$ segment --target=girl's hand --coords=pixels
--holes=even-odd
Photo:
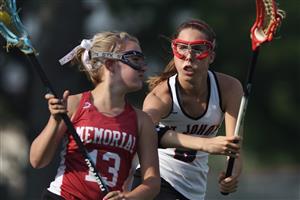
[[[45,98],[48,102],[48,108],[51,114],[56,121],[59,122],[61,121],[61,117],[58,115],[62,113],[67,113],[67,101],[70,94],[71,93],[67,90],[66,90],[63,95],[63,99],[59,99],[54,97],[54,95],[49,93],[45,95]]]
[[[226,155],[232,157],[236,158],[239,154],[240,146],[238,143],[240,141],[240,137],[236,136],[216,136],[218,137],[206,138],[206,140],[204,145],[204,151],[209,153],[212,154]]]
[[[234,175],[233,175],[229,177],[225,178],[226,176],[225,177],[225,172],[221,172],[221,173],[219,177],[219,182],[220,192],[228,193],[232,193],[236,191],[238,186],[238,176]]]
[[[113,192],[109,192],[103,199],[104,200],[128,200],[125,196],[125,194],[120,191],[111,191]]]

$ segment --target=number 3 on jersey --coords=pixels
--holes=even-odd
[[[113,165],[108,168],[108,174],[109,172],[112,176],[111,180],[107,180],[109,179],[107,177],[103,177],[103,178],[108,186],[111,187],[117,186],[116,185],[118,177],[118,173],[120,168],[120,159],[119,155],[114,153],[108,152],[107,152],[103,154],[101,159],[104,161],[114,160]],[[97,167],[97,160],[98,162],[97,156],[98,158],[98,151],[96,150],[92,150],[94,151],[89,152],[89,154],[92,160],[95,164]],[[87,181],[96,182],[95,178],[91,173],[89,170],[89,174],[85,176],[85,180]],[[101,162],[100,160],[99,162]]]

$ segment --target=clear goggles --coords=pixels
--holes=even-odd
[[[213,49],[213,45],[210,41],[206,40],[184,41],[186,40],[176,39],[174,39],[172,42],[172,47],[173,53],[176,57],[180,59],[185,60],[187,56],[191,53],[194,55],[196,59],[201,60],[207,57]]]
[[[127,51],[123,53],[105,52],[91,52],[91,59],[102,58],[104,58],[118,60],[136,70],[143,70],[143,68],[147,65],[146,63],[144,54],[138,51],[131,50],[133,51]]]

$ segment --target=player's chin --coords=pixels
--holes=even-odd
[[[142,89],[143,85],[143,82],[141,81],[137,81],[139,82],[136,82],[132,84],[129,86],[129,90],[130,92],[134,92],[139,90]]]

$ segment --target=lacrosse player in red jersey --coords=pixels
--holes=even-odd
[[[107,199],[119,200],[142,199],[153,199],[160,189],[160,182],[157,149],[157,137],[152,120],[146,113],[130,105],[126,100],[125,95],[130,92],[136,91],[142,88],[144,75],[146,68],[145,60],[137,39],[124,32],[103,32],[96,34],[91,40],[84,40],[66,56],[60,60],[62,65],[70,61],[77,61],[95,86],[91,91],[69,96],[69,92],[65,91],[61,100],[48,93],[45,97],[48,101],[49,110],[51,114],[48,123],[43,130],[32,143],[30,151],[30,163],[35,168],[43,168],[51,162],[60,142],[64,143],[61,155],[61,161],[55,178],[43,195],[43,199],[90,200]],[[107,195],[102,194],[94,176],[90,173],[82,155],[72,136],[68,132],[59,115],[61,113],[67,113],[96,166],[110,191]],[[143,181],[135,190],[129,191],[129,184],[132,180],[135,167],[136,156],[138,156],[141,167]]]
[[[236,173],[232,176],[225,179],[225,173],[221,172],[219,182],[221,192],[235,192],[237,185],[237,180],[241,170],[240,158],[239,153],[240,145],[235,143],[241,139],[237,136],[233,136],[241,98],[243,94],[242,86],[238,80],[227,75],[213,71],[209,69],[210,64],[214,62],[215,54],[214,49],[216,45],[216,40],[214,31],[204,22],[199,20],[190,20],[180,25],[171,42],[172,51],[174,56],[161,75],[150,78],[149,82],[150,92],[146,97],[142,109],[150,115],[154,123],[158,125],[157,130],[159,134],[159,144],[162,148],[158,150],[162,186],[159,194],[155,199],[159,200],[180,199],[193,199],[201,200],[205,198],[208,168],[208,153],[237,157]],[[219,128],[225,117],[226,136],[216,136]],[[133,187],[140,182],[139,171],[136,172]]]

